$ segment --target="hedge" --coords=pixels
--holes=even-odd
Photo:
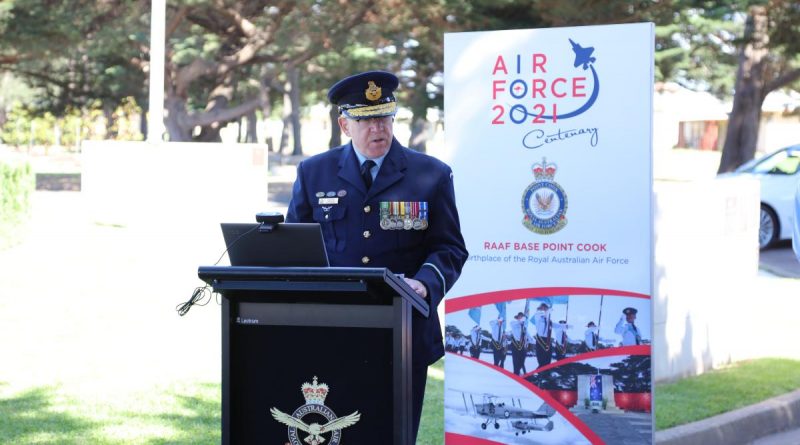
[[[0,161],[0,249],[15,243],[20,228],[29,219],[31,211],[31,197],[35,187],[35,177],[29,163],[11,163]]]

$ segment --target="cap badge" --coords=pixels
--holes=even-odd
[[[371,101],[375,101],[381,98],[382,92],[381,88],[376,85],[373,81],[368,81],[368,87],[365,91],[366,98]]]

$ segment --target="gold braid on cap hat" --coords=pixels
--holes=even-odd
[[[371,117],[377,115],[383,115],[395,112],[397,107],[396,102],[389,102],[381,104],[368,106],[357,106],[340,107],[340,111],[344,112],[348,115],[355,118],[362,117]]]

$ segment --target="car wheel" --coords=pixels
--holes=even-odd
[[[775,212],[770,208],[764,205],[761,205],[760,215],[759,238],[759,245],[760,249],[765,249],[771,246],[777,240],[779,231],[779,223]]]

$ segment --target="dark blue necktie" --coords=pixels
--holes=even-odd
[[[371,169],[377,164],[372,160],[367,160],[361,165],[361,169],[360,173],[361,175],[367,190],[369,190],[373,182],[373,178],[371,173]]]

